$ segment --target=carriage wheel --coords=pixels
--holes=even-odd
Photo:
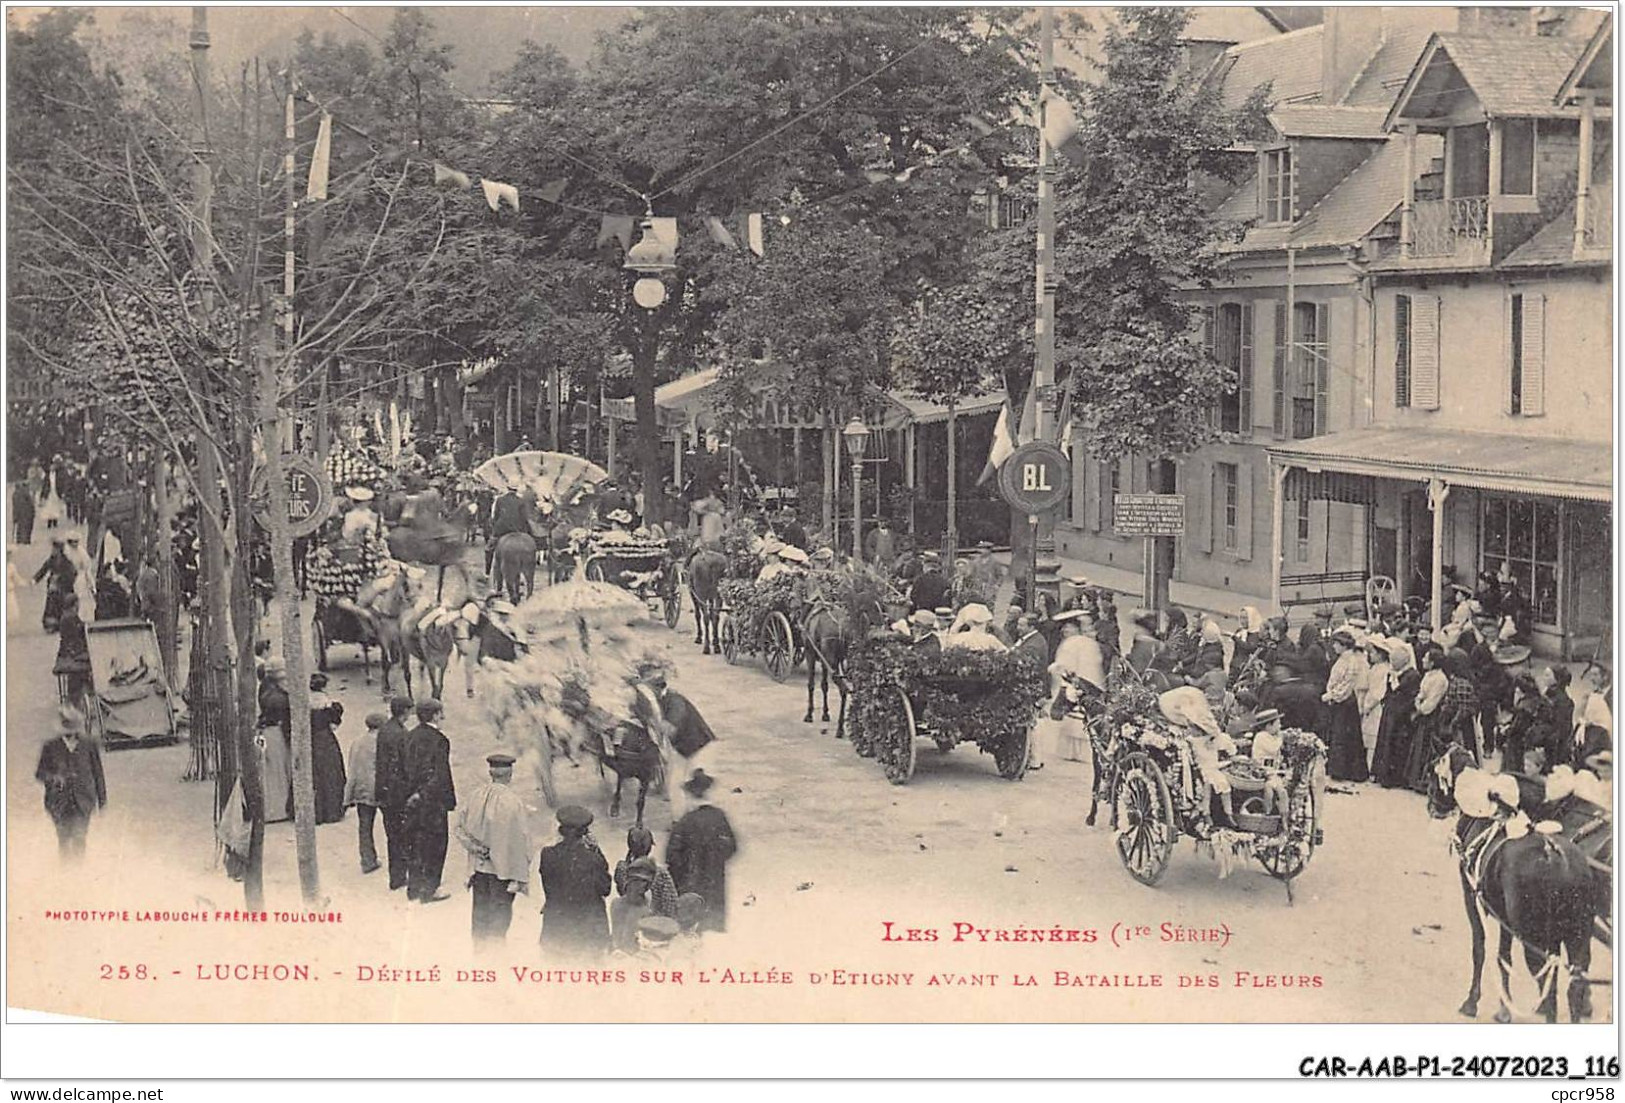
[[[1288,813],[1284,827],[1288,832],[1297,834],[1304,839],[1303,849],[1271,848],[1260,851],[1259,858],[1266,871],[1273,877],[1287,883],[1290,900],[1291,883],[1306,867],[1314,851],[1313,827],[1315,808],[1313,789],[1307,789],[1301,804],[1289,800]]]
[[[1001,776],[1007,780],[1018,781],[1022,779],[1027,771],[1033,736],[1033,729],[1030,725],[1018,731],[1006,733],[999,743],[994,753],[995,761]]]
[[[737,625],[732,615],[725,612],[718,630],[719,640],[724,658],[730,665],[737,664],[739,655],[740,645]]]
[[[587,581],[594,582],[605,582],[606,580],[603,568],[600,562],[596,558],[588,561],[585,570],[585,577]]]
[[[894,688],[891,707],[886,710],[886,726],[881,736],[882,744],[890,743],[895,749],[895,754],[888,756],[885,766],[887,779],[897,785],[905,784],[912,778],[916,763],[915,740],[917,729],[915,714],[911,702],[901,688]]]
[[[669,629],[676,630],[681,620],[683,605],[680,589],[674,581],[669,583],[662,597],[664,619]]]
[[[1125,869],[1138,881],[1148,886],[1155,885],[1166,870],[1176,842],[1172,802],[1166,778],[1160,766],[1146,754],[1134,753],[1124,762],[1115,800],[1117,829],[1116,846]]]
[[[788,620],[782,612],[776,611],[770,614],[764,647],[764,658],[768,671],[775,681],[782,683],[787,679],[793,666],[794,638]]]

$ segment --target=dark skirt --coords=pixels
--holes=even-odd
[[[1419,717],[1415,724],[1405,770],[1405,784],[1415,791],[1426,794],[1429,786],[1429,774],[1433,765],[1444,752],[1449,737],[1438,711],[1430,715]]]
[[[1324,711],[1324,735],[1329,749],[1328,774],[1334,781],[1363,782],[1369,777],[1358,703],[1352,696],[1341,702],[1327,704]]]
[[[1385,702],[1376,745],[1371,762],[1371,777],[1385,788],[1401,788],[1407,785],[1406,773],[1413,736],[1409,701],[1397,701],[1391,698]]]
[[[344,792],[346,785],[346,772],[342,753],[335,735],[329,726],[317,724],[312,729],[312,764],[315,804],[315,820],[318,825],[339,822],[345,818]]]

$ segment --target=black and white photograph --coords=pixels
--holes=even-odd
[[[1610,6],[468,6],[7,7],[5,48],[6,234],[5,964],[8,1017],[174,1024],[1322,1024],[1457,1025],[1461,1058],[1413,1040],[1374,1077],[1616,1078],[1612,746],[1615,586],[1614,9]],[[1254,1046],[1232,1061],[1263,1076],[1355,1076],[1334,1051]]]

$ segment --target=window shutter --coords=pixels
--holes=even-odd
[[[1252,559],[1253,531],[1253,473],[1250,465],[1245,462],[1238,462],[1236,466],[1238,491],[1237,528],[1237,541],[1236,556],[1243,561]]]
[[[1440,300],[1437,296],[1425,295],[1413,297],[1411,308],[1411,404],[1413,408],[1435,410],[1439,409],[1440,389],[1439,337],[1440,333]]]
[[[1250,436],[1252,427],[1252,402],[1255,308],[1251,302],[1242,305],[1239,366],[1239,427],[1242,433]]]
[[[1329,335],[1329,304],[1318,304],[1316,310],[1316,338],[1314,363],[1315,393],[1315,435],[1324,435],[1328,430],[1329,396],[1329,355],[1332,346]]]
[[[1198,551],[1211,553],[1213,545],[1212,516],[1216,511],[1213,507],[1215,499],[1214,472],[1212,464],[1195,457],[1183,462],[1179,480],[1186,501],[1186,533]]]
[[[1401,408],[1411,405],[1411,296],[1399,293],[1395,298],[1395,385],[1394,398],[1395,406]]]
[[[1278,439],[1284,438],[1286,434],[1285,399],[1285,381],[1287,360],[1286,349],[1288,323],[1287,308],[1285,302],[1275,302],[1274,358],[1273,363],[1273,419],[1272,424],[1274,436]]]
[[[1544,363],[1545,341],[1544,312],[1545,296],[1538,294],[1523,294],[1521,406],[1523,416],[1540,416],[1544,414]]]
[[[1099,532],[1102,526],[1103,507],[1102,494],[1110,491],[1101,478],[1101,464],[1085,455],[1077,466],[1081,469],[1081,506],[1079,512],[1083,513],[1084,525],[1088,531]]]
[[[1203,346],[1210,362],[1216,360],[1219,352],[1218,307],[1210,304],[1203,309],[1201,321]],[[1209,424],[1216,427],[1219,423],[1219,404],[1216,400],[1208,411]]]

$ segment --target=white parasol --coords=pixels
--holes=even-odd
[[[540,502],[546,502],[558,508],[573,504],[580,492],[598,485],[609,478],[607,471],[583,458],[563,453],[539,451],[512,452],[495,457],[480,465],[472,474],[499,491],[532,489]]]

